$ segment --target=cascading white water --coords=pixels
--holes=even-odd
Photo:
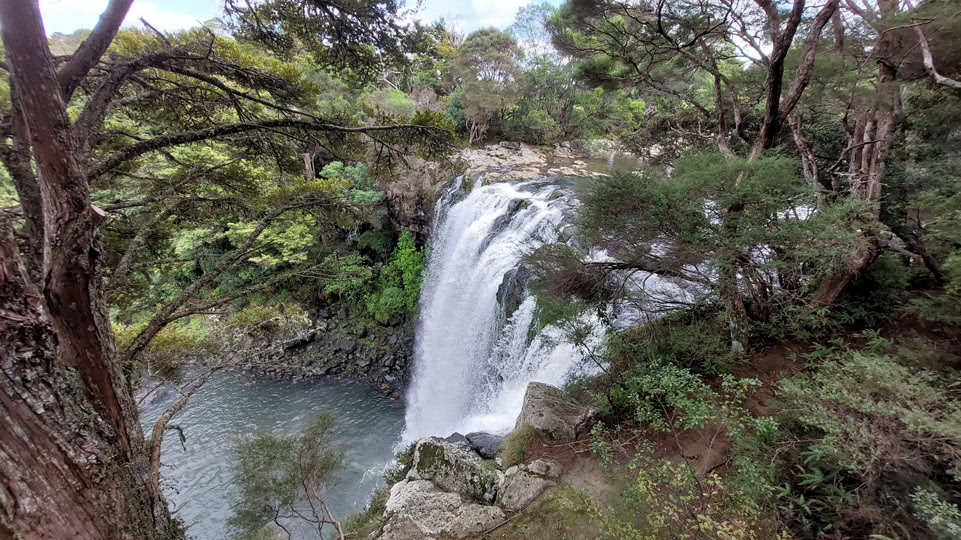
[[[534,380],[559,385],[577,369],[579,356],[572,346],[564,344],[550,327],[530,338],[536,302],[528,293],[505,321],[496,296],[507,275],[518,268],[523,256],[544,243],[553,241],[576,204],[568,191],[546,182],[482,184],[480,180],[463,200],[455,201],[462,179],[439,200],[421,298],[421,314],[416,337],[414,370],[407,398],[405,441],[425,436],[482,431],[503,433],[511,429],[520,410],[527,383]]]

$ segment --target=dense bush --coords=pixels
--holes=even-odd
[[[415,311],[419,295],[425,258],[423,251],[417,248],[412,234],[405,230],[399,238],[391,258],[380,270],[375,289],[367,298],[367,308],[379,322],[385,322],[396,316]]]
[[[891,536],[925,533],[924,522],[951,523],[951,506],[957,502],[957,491],[961,484],[961,402],[952,393],[953,378],[950,373],[930,371],[910,362],[921,354],[906,355],[906,351],[926,344],[916,341],[908,348],[900,348],[871,331],[864,335],[868,348],[859,351],[841,343],[815,348],[808,356],[811,369],[783,381],[776,409],[783,432],[776,463],[781,483],[777,503],[784,518],[801,537],[814,537],[827,531],[856,536],[866,532]],[[952,502],[938,502],[925,492],[954,493]]]

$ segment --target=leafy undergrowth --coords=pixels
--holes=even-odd
[[[651,361],[634,367],[613,392],[596,381],[584,381],[574,391],[595,390],[601,418],[590,436],[570,444],[550,444],[534,435],[524,445],[522,462],[544,457],[559,462],[564,472],[557,487],[547,491],[529,507],[483,538],[592,538],[617,539],[718,538],[747,540],[781,538],[808,539],[868,538],[897,540],[961,538],[961,384],[958,334],[941,327],[931,329],[913,319],[896,318],[877,331],[862,331],[817,342],[782,342],[751,356],[727,377],[706,373],[690,362]],[[518,441],[509,453],[516,458]]]

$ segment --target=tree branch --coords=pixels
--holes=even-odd
[[[921,51],[925,70],[934,80],[938,84],[957,90],[961,90],[961,81],[954,80],[939,73],[934,64],[933,56],[931,52],[929,44],[920,24],[913,27],[919,39],[919,44]]]
[[[77,87],[87,74],[100,60],[114,38],[127,14],[133,0],[110,0],[91,33],[83,42],[57,74],[57,78],[64,101],[69,101]]]
[[[88,171],[88,179],[92,180],[128,161],[150,152],[173,146],[258,130],[291,127],[312,131],[348,133],[362,133],[408,129],[428,133],[442,133],[447,131],[443,128],[416,124],[401,124],[353,127],[319,121],[290,118],[281,118],[229,124],[165,135],[135,143],[117,152],[112,156]]]
[[[223,366],[217,366],[210,369],[191,384],[186,390],[181,392],[181,397],[165,411],[155,422],[152,431],[150,458],[150,477],[151,487],[154,492],[159,492],[161,446],[165,432],[171,419],[185,407],[194,393],[209,380],[214,373],[220,370]],[[183,434],[181,430],[181,437],[183,441]]]

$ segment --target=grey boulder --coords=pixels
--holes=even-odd
[[[479,454],[482,458],[489,459],[494,458],[500,445],[505,437],[484,432],[473,432],[467,434],[465,437],[470,448]]]
[[[427,539],[442,540],[468,538],[484,532],[505,521],[506,517],[503,511],[496,506],[484,505],[464,499],[461,495],[444,491],[429,481],[408,479],[397,483],[391,489],[385,512],[386,519],[379,540],[423,540]]]
[[[533,427],[538,433],[550,441],[559,442],[571,442],[577,439],[578,434],[586,430],[587,425],[591,417],[591,410],[575,402],[566,395],[562,390],[547,384],[535,382],[530,382],[527,387],[521,412],[517,420],[516,427],[520,428],[526,425]]]
[[[498,488],[503,479],[503,473],[497,470],[493,461],[484,461],[464,443],[453,443],[438,439],[428,438],[418,441],[413,455],[411,468],[406,478],[410,480],[429,480],[443,490],[460,494],[484,502],[491,503],[495,500]]]

